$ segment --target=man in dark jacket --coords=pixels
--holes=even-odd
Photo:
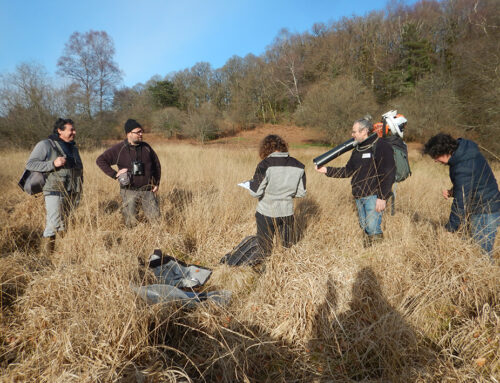
[[[120,192],[123,202],[123,212],[125,223],[128,227],[134,226],[137,222],[136,216],[137,212],[137,202],[140,201],[145,215],[150,221],[158,219],[160,215],[158,203],[155,195],[159,187],[161,175],[161,168],[159,160],[155,152],[147,143],[143,142],[143,128],[136,120],[128,119],[123,127],[128,138],[108,149],[97,158],[96,162],[103,172],[120,183]],[[117,165],[118,171],[113,169],[111,165]]]
[[[429,139],[424,148],[424,153],[430,155],[435,161],[449,166],[449,173],[453,186],[451,190],[443,190],[443,198],[453,197],[449,221],[445,226],[448,231],[455,232],[464,223],[469,222],[472,236],[493,261],[493,250],[497,228],[500,222],[500,195],[497,183],[490,166],[474,142],[461,138],[456,140],[447,134],[441,133]]]
[[[41,249],[47,256],[55,250],[56,233],[64,231],[67,218],[72,209],[78,205],[82,191],[83,177],[83,165],[74,140],[76,131],[72,120],[59,118],[54,125],[53,133],[48,138],[37,143],[28,160],[26,166],[26,170],[41,172],[46,174],[46,181],[43,189],[46,211],[46,220]]]
[[[332,167],[316,167],[317,171],[329,177],[340,178],[346,178],[351,177],[352,193],[355,199],[358,211],[359,223],[365,234],[364,241],[365,246],[370,246],[376,241],[383,240],[383,233],[381,229],[382,214],[386,207],[386,202],[390,195],[395,176],[395,165],[393,149],[391,145],[376,135],[370,136],[373,130],[373,124],[369,118],[363,118],[354,122],[352,129],[352,136],[358,143],[345,167],[338,168]]]

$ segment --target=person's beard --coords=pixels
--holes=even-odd
[[[132,139],[131,142],[132,145],[137,145],[142,142],[142,139],[138,138],[134,138],[136,139]]]

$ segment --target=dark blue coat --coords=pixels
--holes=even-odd
[[[450,178],[453,184],[453,201],[449,221],[445,227],[450,231],[456,231],[467,216],[471,215],[493,213],[500,211],[500,195],[497,183],[491,168],[486,160],[479,150],[477,144],[469,140],[458,138],[458,149],[453,153],[448,162]]]

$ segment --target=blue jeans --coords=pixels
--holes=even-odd
[[[477,242],[488,256],[493,260],[493,250],[497,228],[500,223],[500,211],[495,213],[487,214],[482,214],[472,215],[470,220],[471,226],[472,235],[473,239]]]
[[[355,200],[358,212],[359,223],[362,229],[369,235],[373,235],[382,234],[381,226],[382,216],[382,212],[377,212],[375,211],[377,196],[375,195],[366,197],[362,197]]]

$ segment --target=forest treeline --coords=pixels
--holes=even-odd
[[[409,119],[406,139],[421,141],[441,130],[474,139],[494,153],[499,153],[500,57],[500,2],[496,0],[464,0],[423,1],[410,5],[398,2],[390,3],[384,10],[372,12],[362,17],[346,17],[329,24],[316,23],[305,33],[292,33],[284,29],[273,40],[262,55],[233,56],[220,68],[212,68],[208,62],[200,62],[189,68],[162,76],[155,75],[148,82],[120,88],[122,73],[114,59],[114,45],[105,31],[74,32],[70,37],[58,62],[58,73],[65,81],[51,79],[40,65],[21,62],[14,73],[3,74],[1,78],[0,130],[6,143],[28,146],[45,136],[56,116],[67,116],[76,120],[80,144],[91,144],[103,139],[122,137],[121,125],[128,118],[135,118],[151,129],[167,136],[194,137],[203,141],[262,123],[291,123],[322,130],[330,143],[346,140],[353,120],[369,113],[376,117],[390,109],[397,109]]]

